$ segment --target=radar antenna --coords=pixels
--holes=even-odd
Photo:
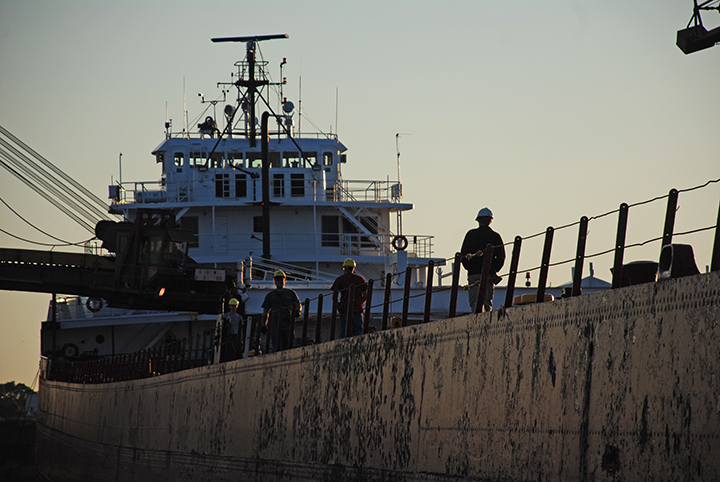
[[[261,41],[276,39],[285,39],[290,37],[286,34],[276,34],[272,35],[245,36],[237,37],[229,37],[211,38],[212,42],[218,43],[223,42],[245,42],[247,55],[248,69],[248,79],[239,78],[234,84],[239,87],[245,87],[247,93],[249,138],[251,147],[256,147],[256,127],[255,96],[259,88],[270,84],[270,82],[262,76],[256,76],[256,57],[257,43]]]

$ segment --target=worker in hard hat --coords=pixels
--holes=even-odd
[[[461,248],[462,263],[467,272],[470,288],[468,296],[470,305],[473,313],[477,312],[476,308],[479,296],[479,284],[481,280],[484,260],[482,254],[488,244],[493,246],[493,257],[486,291],[482,297],[483,311],[491,311],[494,292],[494,287],[501,279],[497,274],[504,264],[505,258],[505,252],[501,236],[489,227],[493,219],[493,212],[485,206],[478,213],[476,219],[478,227],[467,232]]]
[[[239,358],[242,351],[241,343],[239,335],[240,327],[244,322],[242,315],[237,311],[240,304],[237,298],[233,298],[228,301],[229,310],[223,316],[223,326],[225,329],[223,333],[223,353],[222,360],[224,361]],[[225,337],[229,335],[229,339]]]
[[[276,289],[267,294],[262,304],[263,312],[262,319],[267,329],[270,340],[270,353],[292,348],[295,336],[295,319],[300,315],[302,307],[298,296],[294,290],[285,287],[286,275],[282,270],[277,270],[274,274],[274,281]]]
[[[331,288],[335,296],[338,292],[340,297],[338,305],[339,315],[339,328],[340,338],[345,338],[346,334],[348,307],[348,303],[351,303],[352,316],[351,321],[351,336],[363,335],[363,322],[362,315],[364,311],[364,304],[367,297],[367,284],[364,277],[354,273],[356,266],[356,262],[351,258],[347,258],[344,262],[342,266],[344,272],[336,279]],[[353,300],[349,300],[349,287],[353,285]]]

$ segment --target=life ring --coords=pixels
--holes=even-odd
[[[61,352],[63,357],[67,359],[71,359],[76,358],[79,354],[79,350],[78,346],[72,343],[67,343],[62,347]]]
[[[86,306],[89,311],[93,313],[96,313],[100,311],[103,307],[104,303],[102,299],[93,297],[89,297],[86,302]]]
[[[392,244],[393,248],[399,251],[403,251],[407,248],[408,244],[408,241],[406,237],[402,235],[398,235],[393,238]]]

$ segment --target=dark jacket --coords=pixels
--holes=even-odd
[[[461,250],[461,255],[473,254],[484,250],[488,243],[494,246],[490,277],[497,276],[497,272],[503,267],[505,259],[505,252],[502,237],[488,226],[479,226],[478,228],[468,231],[464,239]],[[463,257],[462,263],[469,275],[481,275],[484,262],[483,256],[476,256],[471,259]]]
[[[347,300],[349,293],[349,288],[351,284],[354,286],[354,297],[352,305],[353,313],[364,313],[364,304],[367,294],[367,287],[366,280],[360,275],[346,271],[343,275],[339,276],[332,285],[331,290],[340,292],[340,298],[338,308],[340,313],[347,313]]]

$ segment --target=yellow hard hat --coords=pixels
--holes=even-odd
[[[347,258],[344,262],[342,266],[345,267],[356,267],[356,262],[351,258]]]
[[[239,301],[237,299],[233,298],[229,300],[228,304],[231,305],[235,305],[233,306],[239,305]]]
[[[286,278],[286,276],[285,272],[281,270],[277,270],[274,274],[274,277],[277,277]]]

